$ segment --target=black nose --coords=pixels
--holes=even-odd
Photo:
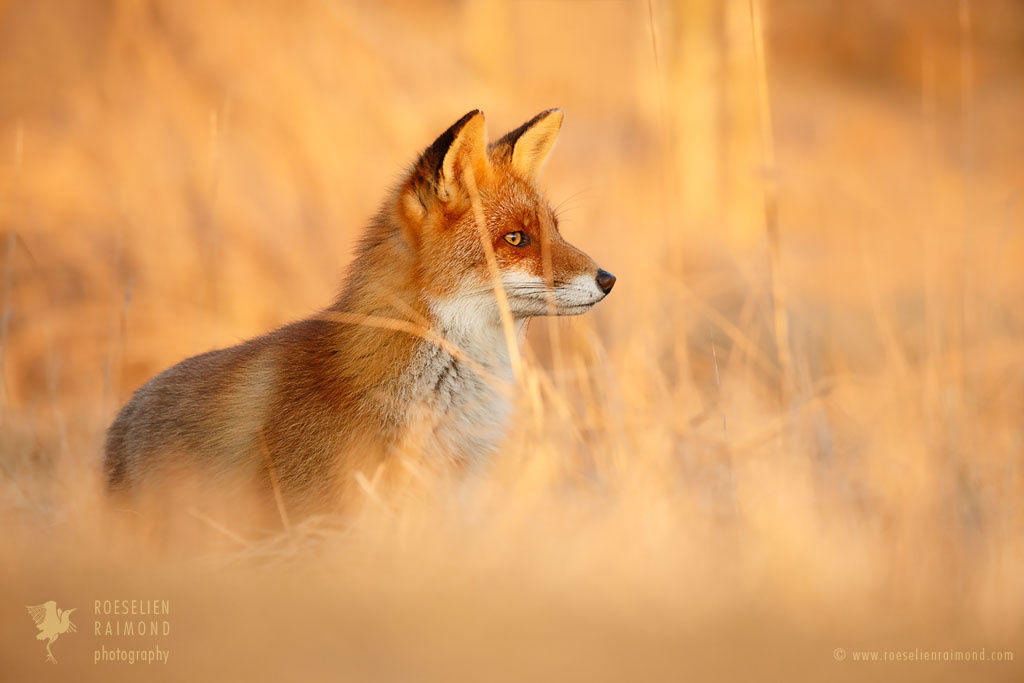
[[[596,276],[596,282],[600,289],[606,294],[610,292],[616,281],[616,277],[610,273],[600,268]]]

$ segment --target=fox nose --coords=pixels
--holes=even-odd
[[[599,288],[606,294],[610,292],[616,281],[616,277],[612,274],[600,268],[596,276],[596,282]]]

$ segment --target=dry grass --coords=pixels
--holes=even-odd
[[[22,606],[50,600],[78,608],[79,632],[59,638],[49,675],[72,678],[494,680],[985,678],[1019,680],[1024,638],[1024,234],[1022,230],[1024,13],[1011,2],[857,3],[487,2],[461,4],[304,2],[298,3],[0,2],[0,302],[0,512],[4,519],[0,669],[13,680],[39,680],[48,673]],[[237,509],[196,508],[188,534],[204,551],[200,560],[162,552],[149,534],[103,505],[96,486],[103,431],[119,406],[145,378],[188,355],[235,342],[316,310],[330,300],[359,230],[403,165],[458,115],[480,106],[493,136],[554,104],[568,115],[542,183],[562,209],[564,234],[620,278],[614,294],[586,318],[532,323],[518,390],[520,408],[509,439],[493,466],[467,481],[426,481],[419,494],[397,502],[376,497],[373,471],[359,482],[369,504],[353,520],[287,520],[280,539],[252,540]],[[153,597],[173,601],[168,665],[92,665],[97,645],[149,648],[150,640],[93,637],[93,599]],[[1015,650],[1016,663],[836,663],[832,650]]]

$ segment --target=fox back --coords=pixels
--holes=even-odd
[[[481,111],[468,112],[430,145],[384,202],[364,234],[340,295],[321,313],[238,345],[189,358],[153,377],[136,392],[108,430],[104,467],[110,488],[127,494],[191,471],[222,492],[221,482],[238,481],[265,493],[274,489],[293,513],[330,509],[347,498],[359,472],[368,475],[412,458],[417,466],[448,468],[484,460],[500,442],[510,412],[515,340],[529,316],[582,314],[606,296],[616,279],[560,237],[556,215],[535,186],[535,177],[554,144],[562,121],[561,110],[547,110],[488,146]]]

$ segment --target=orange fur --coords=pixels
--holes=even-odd
[[[366,476],[405,457],[432,468],[482,459],[497,445],[509,407],[510,353],[500,332],[500,314],[471,204],[478,199],[513,319],[549,313],[574,314],[590,308],[608,292],[615,279],[559,236],[555,214],[534,185],[534,177],[554,143],[563,114],[550,109],[488,146],[482,112],[469,112],[429,146],[368,226],[340,297],[321,314],[238,345],[190,358],[154,377],[135,393],[108,431],[105,466],[111,487],[129,492],[181,468],[198,469],[209,483],[236,479],[266,491],[275,485],[292,514],[331,507],[344,499],[360,471]]]

